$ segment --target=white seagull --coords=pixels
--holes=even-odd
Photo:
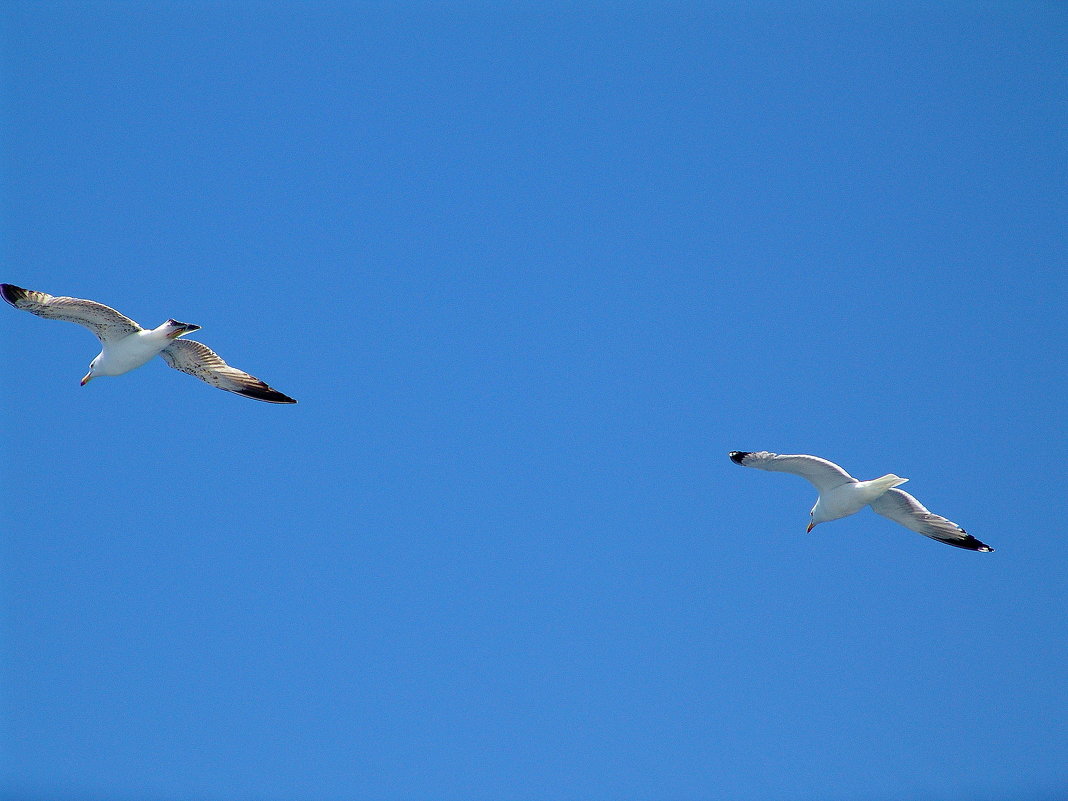
[[[82,387],[96,376],[118,376],[143,365],[158,354],[173,368],[194,376],[215,387],[259,400],[275,403],[297,403],[294,399],[276,390],[249,374],[230,366],[208,347],[196,341],[178,339],[183,335],[202,328],[198,325],[183,323],[171,319],[154,329],[146,329],[112,308],[93,301],[69,297],[57,297],[4,283],[0,285],[0,295],[13,306],[44,318],[68,321],[82,325],[94,333],[102,344],[102,351],[92,360],[88,372],[81,380]]]
[[[809,533],[817,524],[849,516],[868,506],[878,513],[918,533],[956,547],[981,552],[992,552],[994,549],[976,539],[955,523],[928,510],[912,496],[896,487],[909,480],[893,474],[867,481],[859,481],[833,462],[812,455],[780,455],[768,452],[745,452],[731,451],[729,457],[739,465],[771,471],[791,473],[802,476],[814,485],[821,494],[810,512]]]

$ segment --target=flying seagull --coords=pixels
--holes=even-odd
[[[913,496],[895,487],[909,480],[892,474],[867,481],[859,481],[833,462],[812,455],[781,455],[768,452],[743,452],[733,451],[728,455],[736,464],[771,471],[791,473],[802,476],[814,485],[821,494],[810,512],[809,533],[817,524],[853,515],[865,506],[870,506],[876,512],[914,531],[952,546],[980,552],[993,552],[993,548],[981,542],[950,520],[930,512]]]
[[[81,380],[82,387],[96,376],[118,376],[141,366],[158,354],[172,367],[201,379],[212,386],[258,400],[276,403],[297,403],[294,399],[276,390],[249,374],[230,366],[208,347],[198,342],[179,338],[202,327],[170,319],[155,329],[146,329],[112,308],[93,301],[69,297],[57,297],[4,283],[0,285],[0,293],[6,301],[15,307],[45,318],[74,322],[87,328],[95,334],[102,344],[102,351],[92,360],[88,372]]]

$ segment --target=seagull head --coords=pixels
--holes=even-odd
[[[166,336],[171,339],[177,339],[185,334],[200,330],[201,326],[194,324],[188,324],[170,318],[161,328],[167,327]]]
[[[81,379],[80,384],[81,386],[85,386],[92,378],[96,377],[95,369],[98,359],[94,359],[91,363],[89,367],[89,372]]]
[[[810,511],[810,522],[807,527],[806,533],[810,533],[815,526],[822,522],[825,522],[826,519],[820,506],[819,499]]]

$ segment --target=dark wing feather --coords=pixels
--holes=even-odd
[[[119,339],[143,329],[139,324],[112,308],[94,301],[68,297],[55,297],[42,292],[28,290],[9,284],[0,284],[0,294],[13,306],[44,318],[72,322],[84,326],[93,332],[102,343]]]
[[[918,533],[956,547],[983,552],[992,552],[994,549],[978,540],[955,523],[941,516],[932,513],[910,494],[896,488],[892,488],[870,504],[871,508],[878,513]]]
[[[294,399],[272,388],[262,381],[247,373],[230,366],[211,349],[199,342],[187,339],[177,339],[160,353],[169,366],[198,378],[212,386],[258,400],[275,403],[297,403]]]

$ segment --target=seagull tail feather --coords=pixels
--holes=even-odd
[[[894,474],[887,474],[867,482],[874,488],[881,488],[885,490],[895,487],[907,482],[909,479],[900,477]]]

